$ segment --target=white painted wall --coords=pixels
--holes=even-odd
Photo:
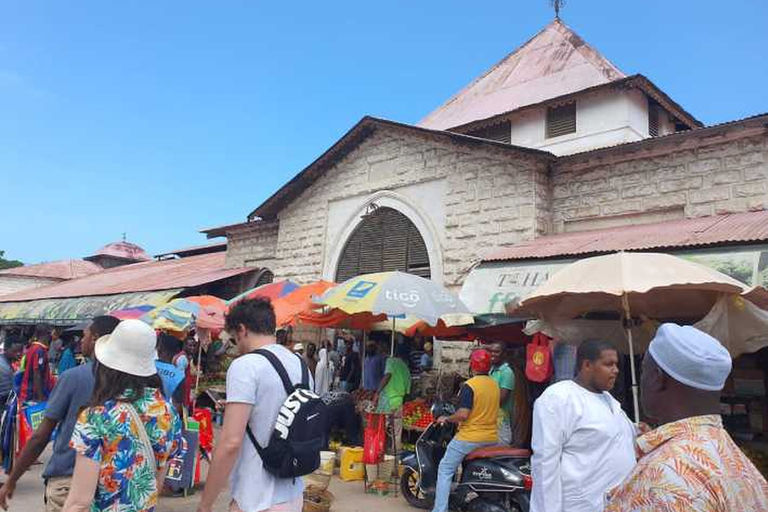
[[[545,138],[546,108],[528,110],[511,119],[511,144],[547,150],[557,155],[565,155],[623,143],[637,141],[648,137],[648,125],[647,100],[642,92],[635,90],[613,91],[586,94],[577,100],[576,129],[575,133],[553,138]],[[664,126],[668,125],[664,115],[662,115]]]

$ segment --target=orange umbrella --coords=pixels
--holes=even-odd
[[[200,308],[196,321],[197,328],[218,329],[223,329],[225,321],[225,316],[228,310],[227,301],[211,295],[201,295],[197,296],[185,297],[185,300],[199,304]]]
[[[295,324],[299,315],[304,312],[312,312],[313,308],[312,298],[321,295],[327,290],[335,285],[335,283],[321,280],[317,282],[302,286],[292,291],[286,295],[273,300],[272,303],[274,308],[278,327],[282,327]]]
[[[310,310],[299,313],[295,319],[296,323],[327,328],[340,328],[358,330],[369,330],[376,323],[387,319],[386,314],[376,315],[367,312],[354,314],[349,314],[337,309],[332,309],[327,311],[316,311]]]

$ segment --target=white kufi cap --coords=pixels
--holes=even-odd
[[[654,338],[649,345],[648,351],[661,369],[677,381],[693,388],[710,391],[721,391],[732,368],[732,361],[729,353],[721,343],[711,336],[691,326],[681,326],[671,323],[665,323],[660,326]]]

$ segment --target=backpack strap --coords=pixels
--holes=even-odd
[[[267,359],[278,374],[283,384],[286,394],[290,396],[293,392],[295,386],[290,379],[283,365],[275,354],[268,350],[264,349],[259,349],[251,352],[253,354],[261,355]]]

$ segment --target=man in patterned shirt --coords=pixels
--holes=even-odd
[[[618,487],[608,494],[605,512],[658,512],[662,511],[709,512],[768,512],[768,484],[723,428],[720,414],[720,393],[731,370],[731,358],[726,349],[715,339],[693,327],[664,324],[659,329],[643,361],[641,384],[641,395],[644,412],[661,424],[658,428],[643,435],[637,441],[640,459],[633,473]]]

